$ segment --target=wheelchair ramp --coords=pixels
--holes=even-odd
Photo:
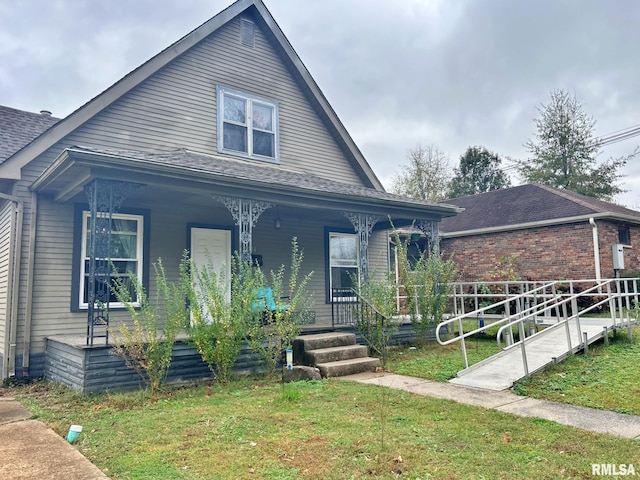
[[[587,333],[587,344],[591,344],[603,338],[606,326],[608,332],[614,328],[614,321],[610,318],[580,318],[579,323],[575,319],[546,328],[528,339],[525,350],[529,374],[534,373],[555,362],[560,361],[569,355],[583,349],[584,333]],[[512,346],[490,357],[459,372],[456,378],[449,380],[454,384],[499,391],[510,388],[516,381],[526,376],[522,345],[518,342]]]

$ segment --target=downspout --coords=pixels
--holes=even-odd
[[[19,291],[22,238],[22,229],[24,210],[22,200],[16,197],[0,193],[0,198],[7,200],[15,204],[15,225],[10,234],[9,261],[11,277],[11,281],[8,283],[7,302],[8,319],[5,332],[5,346],[4,351],[6,355],[6,359],[1,373],[2,381],[15,374],[15,358],[17,335],[17,321],[18,309],[17,292]]]
[[[32,192],[31,198],[30,219],[28,257],[26,287],[26,300],[25,323],[23,342],[22,371],[22,377],[29,378],[30,354],[32,315],[33,283],[36,231],[38,204],[38,196],[36,192]]]
[[[594,256],[595,276],[598,283],[600,283],[601,279],[600,254],[599,249],[598,228],[594,218],[589,218],[589,222],[592,227],[593,243]]]

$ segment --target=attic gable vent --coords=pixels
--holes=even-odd
[[[240,22],[240,43],[245,46],[253,48],[255,40],[254,25],[253,23],[247,20],[241,19]]]

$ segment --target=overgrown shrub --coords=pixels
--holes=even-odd
[[[243,262],[237,253],[232,257],[231,278],[226,278],[225,269],[217,273],[210,263],[199,268],[191,265],[193,281],[190,285],[189,296],[191,311],[191,317],[186,326],[189,338],[218,381],[224,383],[228,382],[233,368],[252,324],[252,306],[257,292],[264,284],[264,276],[259,268]]]
[[[151,302],[142,284],[136,275],[130,272],[124,277],[114,277],[112,290],[118,301],[122,303],[132,317],[132,327],[123,322],[116,328],[108,328],[113,338],[113,352],[121,357],[128,367],[135,370],[153,395],[163,382],[171,362],[173,345],[177,334],[184,323],[187,312],[185,302],[189,280],[181,262],[180,279],[168,282],[162,260],[158,259],[153,265],[158,289],[155,303]],[[133,286],[133,295],[129,285]],[[135,305],[139,301],[139,308]]]
[[[455,278],[457,272],[453,261],[443,259],[437,247],[433,252],[424,251],[419,259],[409,262],[406,254],[408,242],[400,240],[399,235],[395,232],[397,251],[399,278],[405,289],[407,297],[407,306],[409,310],[411,321],[419,344],[424,345],[433,334],[437,325],[441,321],[451,294],[451,284]]]
[[[360,335],[368,345],[373,354],[380,357],[383,367],[386,366],[388,347],[391,339],[399,327],[400,322],[397,316],[396,293],[396,287],[390,277],[380,281],[375,275],[366,280],[352,282],[357,286],[358,293],[369,306],[359,306],[360,311],[354,311],[355,325]]]
[[[251,323],[249,327],[249,343],[253,352],[261,356],[268,374],[272,375],[281,359],[284,351],[292,346],[294,338],[299,335],[301,326],[304,322],[305,314],[311,307],[312,299],[306,291],[306,287],[312,272],[300,279],[300,271],[303,259],[303,253],[299,248],[296,237],[292,241],[292,247],[291,260],[288,278],[285,265],[281,265],[277,271],[270,271],[271,286],[276,309],[271,312],[259,312],[251,317]]]

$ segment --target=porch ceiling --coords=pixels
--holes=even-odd
[[[83,147],[72,147],[65,150],[32,184],[32,190],[52,196],[56,202],[86,201],[83,189],[86,184],[96,178],[120,180],[144,184],[145,188],[135,193],[134,198],[140,202],[157,202],[201,205],[208,203],[215,204],[214,195],[242,196],[270,202],[280,206],[285,205],[329,211],[351,211],[377,215],[385,219],[391,217],[396,226],[403,226],[416,219],[438,221],[442,218],[456,215],[462,209],[448,205],[436,204],[391,194],[371,188],[338,182],[302,172],[292,172],[276,166],[241,160],[236,160],[199,154],[182,150],[160,153],[106,150]]]

